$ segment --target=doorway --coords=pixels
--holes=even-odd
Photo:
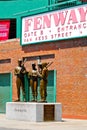
[[[11,73],[4,73],[0,74],[0,113],[5,113],[6,111],[6,102],[8,102],[12,101],[12,77]]]

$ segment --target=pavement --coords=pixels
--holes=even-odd
[[[0,114],[0,130],[87,130],[87,120],[73,119],[67,119],[65,118],[61,120],[63,121],[59,122],[34,122],[24,121],[12,120],[6,119],[6,115],[4,114]]]

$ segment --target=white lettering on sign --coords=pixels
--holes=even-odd
[[[83,6],[79,6],[67,9],[55,11],[48,13],[46,13],[38,15],[31,16],[25,17],[22,18],[22,38],[21,43],[22,45],[34,43],[39,42],[49,41],[54,40],[60,40],[64,39],[80,37],[85,36],[87,36],[87,5],[81,5]]]

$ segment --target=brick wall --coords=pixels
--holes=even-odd
[[[0,63],[0,73],[3,73],[12,72],[13,77],[12,75],[13,95],[13,100],[15,100],[17,95],[16,94],[16,90],[15,77],[13,73],[14,71],[15,66],[17,66],[17,61],[19,58],[26,57],[32,57],[36,56],[49,55],[53,54],[54,56],[54,58],[44,58],[42,62],[45,61],[53,61],[53,64],[48,68],[53,70],[53,69],[57,70],[57,90],[56,95],[57,102],[61,102],[62,103],[63,111],[63,117],[78,118],[80,118],[87,119],[87,38],[83,38],[81,39],[77,39],[61,41],[52,42],[39,44],[29,45],[21,47],[19,43],[19,39],[14,39],[10,41],[10,40],[6,42],[1,42],[0,45],[0,60],[5,59],[3,60],[10,59],[11,59],[11,63],[5,63],[7,64]],[[36,59],[34,59],[32,60],[28,61],[24,64],[27,69],[28,72],[31,68],[31,64],[32,62],[36,62]]]
[[[57,101],[62,102],[63,104],[63,113],[64,117],[73,117],[77,116],[78,118],[82,118],[82,116],[87,119],[87,85],[86,86],[87,82],[87,39],[76,39],[78,40],[63,41],[65,42],[61,43],[59,51],[57,54],[58,56],[56,61],[58,61],[57,72]]]
[[[83,3],[87,2],[87,0],[81,0]]]

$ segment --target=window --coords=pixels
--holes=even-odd
[[[53,0],[52,4],[58,4],[54,7],[53,8],[53,9],[57,9],[69,7],[81,4],[83,2],[80,0]]]
[[[10,26],[9,35],[9,39],[17,38],[16,37],[16,19],[11,19],[10,22]]]

